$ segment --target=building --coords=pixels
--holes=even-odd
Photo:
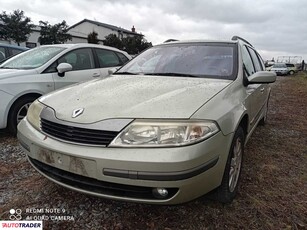
[[[69,43],[87,43],[87,38],[88,34],[94,31],[98,34],[99,43],[103,44],[102,40],[104,40],[106,36],[110,34],[114,34],[121,39],[126,37],[133,36],[144,36],[141,34],[136,32],[134,26],[129,30],[119,27],[112,25],[107,24],[91,20],[85,19],[73,25],[68,29],[68,33],[72,35],[72,40],[66,42]],[[40,45],[38,39],[40,36],[40,27],[36,26],[32,31],[32,32],[29,36],[28,41],[20,44],[20,46],[28,47],[33,48]],[[17,44],[12,41],[6,41],[0,40],[0,43],[3,43],[15,45]]]
[[[121,39],[126,37],[133,36],[143,36],[143,35],[135,32],[135,30],[134,25],[131,30],[124,29],[120,27],[115,26],[99,22],[86,19],[85,19],[81,21],[68,28],[68,33],[72,35],[72,40],[66,42],[71,43],[87,43],[87,38],[88,34],[93,32],[94,31],[99,34],[98,35],[98,39],[102,44],[102,40],[104,40],[106,36],[110,34],[114,34]]]

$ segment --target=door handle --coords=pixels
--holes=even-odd
[[[262,94],[264,92],[264,88],[262,88],[260,90]]]
[[[100,73],[95,73],[94,72],[93,77],[100,77]]]

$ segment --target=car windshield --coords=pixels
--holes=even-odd
[[[170,44],[157,46],[147,50],[136,57],[114,74],[132,74],[153,75],[192,77],[205,77],[221,79],[235,79],[235,44],[223,43],[183,43],[179,44]]]
[[[9,69],[32,69],[40,67],[66,48],[60,47],[52,47],[48,46],[50,47],[41,47],[30,50],[20,54],[14,58],[10,59],[1,65],[0,68]]]

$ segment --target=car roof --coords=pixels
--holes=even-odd
[[[165,42],[158,45],[176,44],[180,44],[193,43],[191,44],[196,43],[230,43],[234,44],[238,43],[238,40],[232,41],[234,40],[212,40],[198,39],[195,39],[191,40],[187,40],[173,41]]]
[[[122,50],[118,49],[114,47],[107,46],[98,44],[80,43],[75,43],[77,44],[56,44],[46,45],[42,45],[35,48],[44,47],[61,47],[69,49],[82,48],[87,48],[85,47],[92,48],[103,48],[114,51],[120,52],[125,54],[129,56],[131,56],[128,53]]]
[[[124,52],[124,51],[118,49],[113,47],[103,45],[95,44],[81,43],[77,43],[75,44],[60,44],[44,45],[39,46],[42,47],[53,47],[51,46],[55,47],[72,48],[78,48],[78,47],[82,48],[86,47],[99,48],[105,48],[114,50]]]

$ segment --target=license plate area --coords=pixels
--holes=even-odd
[[[36,156],[31,156],[36,158],[37,160],[54,167],[80,175],[88,177],[96,178],[96,162],[93,160],[91,160],[74,156],[68,155],[39,147],[37,147]]]

